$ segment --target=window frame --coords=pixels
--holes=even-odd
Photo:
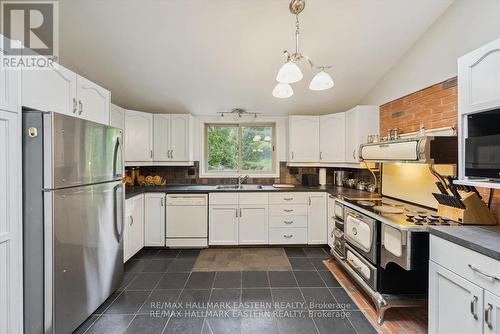
[[[240,175],[248,175],[254,178],[274,178],[279,177],[279,163],[277,160],[277,155],[276,140],[277,136],[276,131],[276,122],[245,122],[241,123],[215,122],[207,122],[203,124],[202,149],[202,155],[200,173],[200,177],[205,178],[234,178]],[[235,171],[208,171],[208,128],[212,126],[226,127],[234,127],[238,129],[238,169]],[[242,170],[242,127],[272,127],[272,171],[256,171]]]

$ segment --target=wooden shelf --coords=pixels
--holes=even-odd
[[[461,185],[471,186],[487,188],[500,189],[500,182],[498,181],[490,181],[486,179],[478,179],[476,180],[456,180],[455,179],[454,184]]]

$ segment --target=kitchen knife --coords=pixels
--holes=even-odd
[[[451,192],[455,198],[461,200],[461,196],[458,192],[456,187],[453,182],[454,180],[455,179],[451,176],[447,176],[448,183],[448,187]]]
[[[437,187],[441,193],[441,194],[445,195],[449,195],[444,185],[439,181],[435,182],[435,183]]]

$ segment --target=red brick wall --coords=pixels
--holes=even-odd
[[[426,129],[437,128],[449,126],[453,126],[457,124],[457,82],[456,77],[440,83],[439,83],[406,96],[385,104],[380,107],[380,131],[381,136],[385,136],[389,128],[398,128],[403,133],[418,131],[420,127],[420,123],[423,122]]]
[[[449,126],[456,126],[457,122],[457,78],[455,77],[434,85],[385,104],[380,107],[380,135],[384,137],[387,133],[387,129],[397,128],[403,133],[418,131],[420,127],[420,123],[423,122],[426,129],[439,128]],[[496,190],[492,203],[497,207],[491,208],[496,212],[498,217],[500,217],[500,190]],[[484,201],[488,201],[489,195],[489,189],[478,189],[482,195]]]

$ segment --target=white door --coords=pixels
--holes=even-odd
[[[209,211],[209,245],[238,245],[238,210],[236,206],[210,206]]]
[[[356,114],[356,110],[352,109],[345,113],[345,161],[355,163],[353,162],[358,162],[358,145],[359,147],[358,138],[358,131]]]
[[[126,261],[138,252],[144,245],[144,195],[139,195],[127,200],[126,201],[126,210],[124,238],[124,261]]]
[[[327,197],[326,193],[321,193],[309,193],[308,206],[308,244],[327,244]]]
[[[289,161],[294,162],[319,162],[319,116],[289,116]]]
[[[268,244],[268,206],[244,205],[240,205],[239,212],[239,244]]]
[[[89,80],[78,75],[77,78],[77,88],[78,110],[77,115],[84,119],[103,124],[109,124],[109,119],[111,96],[110,92]]]
[[[111,104],[110,111],[110,118],[109,125],[123,130],[125,127],[125,110],[122,108],[113,104]]]
[[[19,130],[21,126],[18,121],[19,114],[0,110],[0,231],[0,333],[21,333],[22,311],[22,257],[21,246],[22,230],[20,210],[19,205],[20,201],[21,157],[21,146]]]
[[[187,161],[191,160],[190,157],[190,124],[191,120],[190,115],[177,115],[173,114],[171,117],[171,134],[170,138],[171,160],[176,161]]]
[[[144,242],[145,246],[157,246],[161,247],[165,246],[165,193],[145,193],[144,227],[145,225],[144,234]]]
[[[76,95],[77,75],[73,72],[58,64],[57,68],[53,68],[44,70],[26,70],[22,71],[22,105],[26,107],[30,107],[34,109],[46,111],[53,111],[69,115],[77,115],[78,105]]]
[[[429,273],[429,334],[478,334],[482,333],[483,327],[483,289],[467,280],[457,275],[430,260]]]
[[[345,113],[338,113],[320,117],[320,160],[323,162],[343,162],[345,159]]]
[[[152,143],[153,141],[152,137],[153,133],[153,118],[152,114],[142,112],[126,110],[125,113],[125,161],[137,162],[144,161],[152,161],[153,155]]]
[[[495,295],[488,291],[485,291],[484,296],[484,334],[500,334],[500,297]]]
[[[458,59],[458,80],[459,112],[463,114],[492,109],[500,107],[500,38]]]
[[[20,90],[19,89],[20,79],[19,77],[20,71],[12,70],[6,70],[0,67],[0,110],[18,111],[19,105]],[[0,50],[0,58],[2,54]]]
[[[154,114],[154,138],[153,142],[154,144],[154,161],[167,161],[172,160],[171,155],[171,116],[164,114]]]

